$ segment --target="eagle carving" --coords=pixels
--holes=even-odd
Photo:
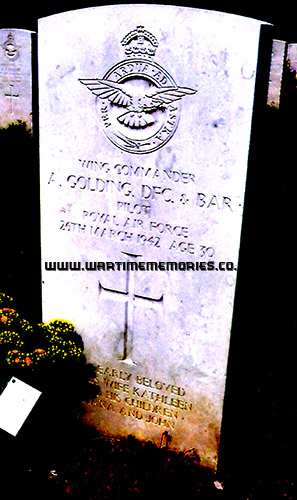
[[[107,99],[112,105],[125,108],[126,111],[116,118],[120,124],[132,129],[142,129],[148,127],[154,124],[155,120],[152,113],[158,110],[165,110],[168,104],[181,99],[186,95],[195,94],[197,91],[186,87],[173,86],[163,87],[152,87],[142,91],[138,88],[127,87],[126,83],[117,83],[109,80],[96,78],[98,79],[80,79],[79,81],[83,84],[98,98],[103,100]]]

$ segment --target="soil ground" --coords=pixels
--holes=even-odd
[[[151,442],[142,442],[131,436],[127,438],[111,438],[98,433],[94,428],[82,423],[79,413],[64,413],[57,422],[54,418],[54,413],[48,412],[46,419],[40,409],[34,411],[15,438],[3,432],[0,436],[0,480],[1,500],[16,500],[25,496],[33,500],[65,499],[78,500],[149,500],[153,498],[198,500],[284,500],[297,500],[297,481],[269,479],[245,481],[244,477],[226,478],[226,483],[219,482],[214,472],[200,465],[199,458],[193,454],[178,453],[166,448],[160,448]]]

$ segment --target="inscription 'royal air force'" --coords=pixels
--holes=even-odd
[[[158,47],[158,40],[142,26],[138,26],[136,29],[127,34],[121,42],[124,47],[127,58],[109,69],[102,79],[79,79],[96,97],[96,105],[105,134],[114,145],[125,151],[138,154],[148,153],[157,150],[169,141],[177,129],[180,113],[179,102],[184,96],[195,94],[196,90],[190,88],[178,86],[170,74],[158,64],[152,60]]]

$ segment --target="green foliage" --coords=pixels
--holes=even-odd
[[[43,390],[49,387],[53,390],[60,390],[68,384],[70,375],[75,387],[72,392],[79,394],[79,388],[87,384],[92,375],[93,367],[87,364],[84,354],[84,347],[82,339],[77,333],[73,324],[63,319],[55,319],[47,323],[32,324],[21,316],[16,310],[12,309],[13,299],[5,294],[1,293],[0,298],[0,385],[3,389],[10,377],[15,376]]]
[[[17,122],[13,122],[9,123],[6,127],[1,127],[0,130],[0,138],[7,139],[7,137],[12,136],[18,136],[19,139],[26,140],[27,138],[32,136],[32,129],[28,127],[28,124],[24,121],[20,120],[15,121]]]
[[[0,349],[5,350],[3,349],[10,348],[22,348],[24,345],[24,341],[21,340],[21,337],[19,333],[13,331],[5,330],[5,331],[0,333]]]

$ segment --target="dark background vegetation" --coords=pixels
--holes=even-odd
[[[266,103],[271,44],[272,37],[293,43],[297,41],[296,17],[293,10],[274,2],[257,3],[209,2],[205,1],[195,5],[187,3],[183,5],[228,12],[263,20],[275,26],[263,30],[260,61],[257,81],[241,247],[230,351],[219,466],[219,477],[224,478],[236,492],[262,485],[264,498],[276,499],[276,484],[290,484],[295,481],[297,467],[297,433],[296,349],[294,341],[296,336],[296,218],[297,208],[296,185],[296,116],[297,106],[296,75],[285,66],[280,110],[269,108]],[[1,165],[0,200],[1,225],[0,244],[1,268],[0,289],[14,295],[25,314],[41,316],[40,281],[39,209],[38,174],[38,144],[37,129],[33,140],[21,127],[11,132],[0,131]],[[1,17],[1,27],[37,30],[37,18],[63,11],[100,5],[96,2],[70,1],[50,1],[10,4]],[[37,101],[35,100],[35,123],[37,123]]]

